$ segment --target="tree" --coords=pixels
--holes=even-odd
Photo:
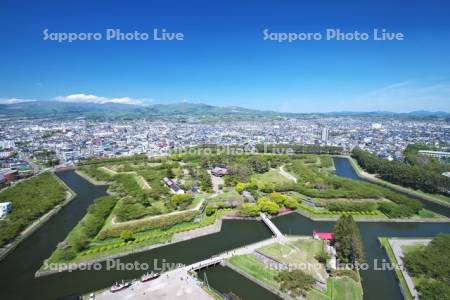
[[[210,216],[214,214],[217,210],[217,208],[213,206],[209,205],[207,206],[206,206],[205,210],[205,214],[208,216]]]
[[[258,216],[260,211],[258,205],[254,204],[244,203],[241,208],[240,210],[240,214],[244,216],[253,217]]]
[[[316,260],[321,263],[325,264],[330,257],[328,253],[323,249],[315,256],[315,258]]]
[[[421,145],[410,146],[405,151],[405,158],[406,162],[396,161],[388,161],[366,151],[356,148],[353,150],[352,155],[357,161],[359,165],[369,173],[376,173],[383,179],[390,182],[415,189],[419,189],[425,192],[432,193],[437,193],[448,194],[450,182],[450,178],[441,175],[444,171],[449,171],[448,165],[433,161],[429,159],[419,158],[418,150],[425,148]]]
[[[272,215],[278,214],[278,213],[280,210],[280,206],[276,203],[267,199],[268,198],[263,197],[261,199],[260,197],[257,201],[259,208],[262,212],[264,212],[268,213]]]
[[[169,167],[168,165],[166,173],[166,177],[170,178],[171,179],[175,178],[175,175],[170,165]]]
[[[437,300],[448,299],[448,298],[450,294],[450,285],[444,282],[438,281],[430,281],[424,280],[419,283],[419,284],[417,288],[420,293],[420,299],[429,300]]]
[[[175,194],[177,195],[173,195],[171,199],[171,202],[174,206],[182,208],[186,208],[188,206],[193,202],[194,198],[192,195],[188,194]]]
[[[290,291],[293,295],[298,296],[305,296],[308,290],[310,290],[315,282],[315,279],[311,275],[306,273],[302,270],[297,269],[290,271],[281,271],[275,278],[280,284],[280,288],[285,291]]]
[[[264,173],[268,171],[269,171],[269,163],[264,160],[263,158],[259,157],[251,157],[249,160],[249,162],[253,170],[257,173]]]
[[[284,206],[290,209],[296,209],[298,207],[298,203],[295,199],[291,198],[289,198],[284,201]]]
[[[135,240],[134,236],[132,231],[128,230],[125,230],[121,232],[120,237],[124,242],[132,241]]]
[[[363,261],[363,247],[358,227],[354,219],[350,216],[341,216],[337,222],[334,228],[334,240],[333,242],[336,249],[337,255],[338,260],[342,263],[350,263],[352,264]]]
[[[238,182],[235,187],[235,189],[238,193],[242,193],[246,188],[246,184],[241,182]]]
[[[426,278],[446,282],[450,277],[450,266],[448,262],[450,259],[450,234],[438,234],[426,247],[412,251],[406,253],[404,259],[405,266],[411,276]]]
[[[283,205],[284,203],[288,198],[288,196],[278,193],[274,192],[270,194],[270,199],[275,202],[279,205]]]

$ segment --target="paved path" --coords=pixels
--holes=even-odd
[[[224,184],[224,179],[221,177],[216,176],[212,175],[211,171],[208,170],[208,172],[210,175],[213,187],[213,190],[216,194],[222,192],[219,187],[220,187],[221,184]]]
[[[292,175],[284,170],[284,166],[281,166],[279,169],[279,173],[283,176],[289,179],[290,180],[295,181],[293,182],[297,183],[297,178]]]
[[[427,245],[432,239],[387,239],[394,253],[396,259],[407,284],[408,288],[412,295],[414,299],[419,299],[418,293],[415,288],[414,283],[412,279],[406,270],[403,263],[403,256],[404,256],[402,248],[403,246],[420,245]]]
[[[185,269],[177,269],[167,273],[165,273],[158,278],[148,282],[143,283],[139,282],[134,282],[130,288],[112,294],[110,291],[105,291],[95,296],[95,299],[104,300],[124,300],[133,299],[140,300],[147,299],[170,300],[180,299],[181,300],[209,300],[214,299],[201,287],[202,283],[189,275]]]
[[[184,267],[188,271],[192,270],[196,270],[212,265],[219,263],[224,260],[230,258],[234,256],[244,255],[253,253],[255,250],[260,248],[271,244],[280,242],[280,239],[276,237],[268,239],[259,242],[248,245],[232,250],[226,252],[195,263]]]

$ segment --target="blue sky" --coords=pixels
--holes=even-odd
[[[450,110],[450,3],[446,1],[358,1],[284,1],[94,1],[19,1],[2,0],[0,4],[0,32],[2,43],[0,50],[0,103],[8,103],[26,100],[41,100],[140,103],[198,102],[223,106],[234,105],[252,108],[294,112],[361,111],[387,110],[400,112],[418,110]],[[329,28],[339,28],[345,32],[370,32],[375,28],[406,34],[404,41],[300,41],[289,43],[263,40],[263,30],[268,28],[270,32],[323,32]],[[103,32],[108,28],[118,28],[124,32],[136,31],[152,33],[155,28],[184,33],[184,41],[76,41],[71,43],[43,40],[43,31],[46,27],[51,32]]]

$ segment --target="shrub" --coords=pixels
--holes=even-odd
[[[291,198],[287,198],[284,202],[284,206],[291,209],[296,209],[298,207],[298,203],[295,199]]]
[[[246,188],[247,185],[245,184],[246,183],[238,182],[235,187],[235,189],[238,193],[242,193]]]
[[[258,216],[260,211],[258,205],[254,204],[244,203],[241,208],[240,210],[240,214],[243,216],[252,217]]]
[[[283,203],[289,198],[286,195],[275,192],[274,192],[269,195],[270,199],[279,205],[283,205]]]
[[[132,231],[128,230],[125,230],[121,232],[120,237],[124,242],[134,241],[135,239]]]
[[[330,260],[330,257],[328,253],[324,250],[322,250],[322,251],[318,253],[315,257],[315,259],[321,263],[326,263],[329,258]]]
[[[171,203],[175,206],[181,208],[185,208],[191,204],[193,202],[194,198],[192,195],[188,194],[175,194],[177,195],[173,195],[171,199]]]
[[[208,205],[205,210],[206,215],[209,216],[213,215],[217,210],[217,208],[213,206]]]
[[[338,277],[344,276],[352,279],[356,282],[359,282],[359,277],[358,273],[350,269],[341,269],[337,270],[334,270],[331,274],[331,276]]]
[[[342,201],[331,201],[327,203],[326,207],[331,211],[344,211],[348,213],[351,212],[374,211],[378,208],[377,202],[368,200],[364,201],[348,201],[344,200]]]
[[[263,198],[258,199],[257,204],[258,202],[259,209],[263,212],[269,213],[269,214],[273,215],[277,214],[280,210],[280,206],[276,203],[267,199],[268,198],[261,197]]]
[[[311,275],[306,273],[302,270],[297,269],[290,271],[282,271],[274,278],[280,283],[280,287],[282,290],[291,292],[294,296],[304,296],[308,293],[306,292],[311,289],[316,280]]]
[[[397,203],[387,202],[388,201],[380,203],[379,208],[380,211],[390,218],[396,218],[409,217],[413,215],[414,213],[412,209],[409,206],[396,204]]]

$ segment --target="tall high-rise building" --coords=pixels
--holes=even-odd
[[[325,128],[322,128],[321,136],[321,140],[327,142],[329,137],[329,133],[328,128],[324,127]]]

